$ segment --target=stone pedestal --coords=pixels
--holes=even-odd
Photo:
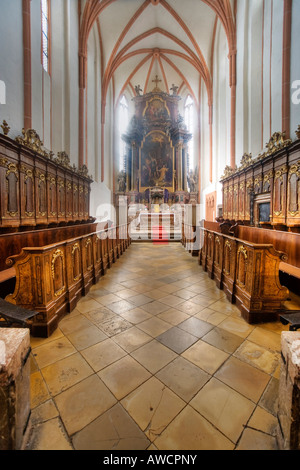
[[[300,450],[300,332],[283,332],[281,338],[281,364],[279,388],[278,419],[278,426],[277,435],[278,445],[280,450]]]
[[[0,431],[0,450],[21,450],[30,415],[30,363],[29,359],[30,347],[30,338],[29,329],[5,328],[0,328]]]

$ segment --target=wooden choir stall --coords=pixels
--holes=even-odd
[[[272,136],[264,153],[253,160],[252,155],[244,155],[239,168],[235,169],[226,167],[224,176],[221,181],[223,186],[223,217],[214,222],[205,222],[200,229],[199,263],[208,274],[225,293],[229,300],[237,304],[244,319],[251,323],[255,323],[275,320],[285,311],[284,304],[289,295],[289,286],[298,286],[297,292],[299,295],[300,274],[300,133],[298,128],[297,135],[298,139],[294,142],[284,138],[284,134],[276,133]]]
[[[13,140],[7,136],[9,127],[1,126],[5,133],[0,135],[0,275],[1,297],[11,305],[15,305],[36,313],[27,323],[33,336],[47,337],[51,335],[64,315],[74,309],[79,298],[87,293],[92,284],[97,282],[126,249],[130,243],[127,224],[117,226],[99,225],[90,215],[89,203],[92,178],[88,175],[86,166],[79,169],[71,165],[68,156],[64,151],[56,155],[45,150],[37,134],[33,129],[23,130],[23,135]],[[5,323],[5,311],[2,301],[0,315],[0,325]]]

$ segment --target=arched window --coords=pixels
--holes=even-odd
[[[123,95],[119,103],[118,116],[119,143],[119,171],[123,171],[124,169],[125,160],[126,152],[126,144],[122,139],[122,134],[126,133],[129,122],[129,112],[128,103],[126,97]]]
[[[192,135],[194,131],[194,102],[190,95],[189,94],[185,102],[184,109],[184,120],[188,130]],[[194,151],[193,136],[192,138],[188,144],[188,157],[189,155],[187,169],[190,170],[190,169],[194,169]]]
[[[49,67],[50,63],[49,59],[49,49],[50,51],[49,44],[50,33],[49,10],[49,1],[47,0],[41,0],[41,7],[42,29],[42,64],[45,71],[49,73]]]

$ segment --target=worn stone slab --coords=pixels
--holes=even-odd
[[[17,450],[21,448],[30,413],[30,362],[28,358],[30,350],[30,336],[29,329],[5,328],[0,328],[0,407],[1,411],[0,416],[0,450]]]
[[[279,388],[278,413],[278,425],[277,438],[280,450],[300,450],[300,332],[283,332],[281,336],[281,350],[282,348]]]

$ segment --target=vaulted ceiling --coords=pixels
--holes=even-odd
[[[232,46],[233,24],[232,4],[235,0],[86,0],[81,29],[82,49],[86,48],[85,39],[93,25],[97,24],[101,47],[103,73],[102,86],[102,94],[105,98],[109,85],[112,84],[116,103],[126,88],[134,95],[136,85],[140,86],[144,93],[151,92],[155,85],[153,81],[156,76],[162,81],[157,84],[161,90],[168,93],[173,85],[178,86],[178,92],[189,91],[198,106],[200,99],[200,83],[204,81],[210,99],[212,78],[211,76],[213,44],[217,19],[221,21],[227,34],[229,50]]]

